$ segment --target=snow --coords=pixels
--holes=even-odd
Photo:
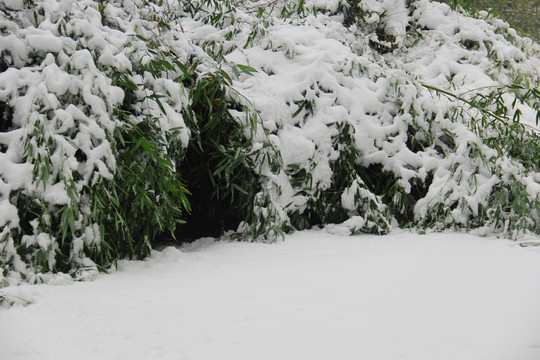
[[[56,53],[60,52],[62,46],[62,42],[58,39],[51,33],[37,33],[35,34],[27,35],[26,39],[29,45],[36,50],[41,51],[48,53],[52,52]]]
[[[538,247],[521,247],[515,242],[456,233],[419,235],[405,232],[379,237],[365,235],[345,237],[314,230],[294,233],[281,242],[272,244],[227,242],[204,238],[180,250],[171,247],[155,252],[147,261],[121,261],[117,272],[100,276],[93,282],[67,283],[60,275],[46,285],[24,285],[2,289],[3,294],[8,293],[33,301],[31,305],[0,309],[0,358],[12,360],[35,359],[235,359],[258,359],[483,360],[536,360],[540,358],[540,252]]]
[[[128,120],[135,125],[146,119],[155,119],[172,148],[185,149],[194,135],[182,118],[192,98],[193,86],[178,79],[186,74],[178,69],[152,73],[141,68],[167,60],[185,65],[194,81],[223,71],[231,76],[226,99],[240,125],[255,114],[259,121],[250,144],[261,190],[255,197],[253,212],[278,228],[304,228],[311,224],[293,219],[313,213],[323,194],[336,193],[332,207],[348,216],[327,228],[331,233],[346,234],[361,231],[386,232],[373,222],[397,225],[397,201],[408,198],[413,210],[399,225],[434,224],[437,229],[491,225],[491,234],[519,237],[525,229],[538,232],[537,196],[540,192],[540,175],[485,141],[492,135],[503,140],[492,128],[481,137],[474,129],[482,114],[465,104],[480,94],[487,96],[522,77],[525,84],[540,83],[540,46],[518,36],[508,25],[481,12],[476,19],[451,10],[450,6],[426,0],[364,0],[357,4],[364,20],[345,27],[341,1],[306,0],[306,10],[318,6],[327,9],[278,16],[284,1],[274,1],[263,15],[254,8],[270,4],[241,2],[222,14],[209,1],[193,14],[188,13],[188,2],[151,2],[140,0],[113,0],[102,3],[91,0],[51,0],[36,2],[36,12],[19,0],[0,1],[0,10],[11,15],[0,15],[0,49],[9,68],[0,74],[0,100],[12,114],[12,129],[0,135],[5,154],[0,151],[0,239],[2,277],[31,281],[42,276],[33,266],[39,250],[20,247],[24,235],[26,244],[38,244],[39,231],[49,231],[51,250],[48,256],[72,260],[73,264],[97,264],[101,239],[93,229],[99,228],[87,190],[101,181],[115,179],[118,150],[116,132],[126,119],[118,115],[119,107],[131,105]],[[14,191],[31,197],[57,215],[61,206],[76,204],[75,235],[64,244],[50,224],[59,223],[57,218],[45,220],[29,235],[24,228],[25,221],[8,199]],[[493,202],[496,190],[519,183],[529,191],[525,200],[533,210],[520,218],[524,229],[514,227],[516,204]],[[503,98],[511,114],[521,110],[523,123],[536,129],[537,102],[519,103],[510,91]],[[361,182],[359,171],[381,168],[388,183],[395,184],[390,191]],[[28,263],[27,274],[12,274],[11,259],[19,264]],[[237,74],[241,64],[255,69],[252,74]],[[261,163],[262,154],[268,154],[268,163]],[[495,220],[488,214],[503,212]],[[425,185],[425,193],[414,189]],[[48,163],[46,172],[38,165]],[[438,209],[454,209],[443,214]]]

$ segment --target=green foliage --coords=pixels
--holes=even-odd
[[[508,156],[522,164],[528,171],[540,171],[540,140],[538,132],[529,128],[521,122],[521,111],[519,106],[525,104],[529,105],[536,110],[536,124],[540,122],[540,90],[523,81],[523,77],[518,77],[514,83],[510,85],[496,87],[487,94],[479,91],[468,98],[425,84],[423,86],[447,97],[461,101],[465,106],[476,111],[478,115],[473,117],[470,125],[489,147],[497,150],[500,156]],[[503,98],[510,93],[515,96],[510,106]],[[483,155],[479,152],[478,156]]]
[[[332,172],[332,182],[330,187],[326,189],[314,189],[309,171],[302,169],[297,169],[294,175],[300,182],[295,187],[304,186],[304,193],[314,193],[307,205],[307,209],[302,213],[297,212],[291,215],[292,224],[298,228],[304,228],[331,223],[342,223],[353,216],[361,216],[369,222],[365,226],[356,230],[359,232],[385,234],[390,230],[390,215],[380,196],[385,195],[387,191],[380,188],[381,184],[390,184],[391,174],[379,172],[360,165],[358,161],[358,155],[355,149],[354,128],[348,123],[336,123],[337,133],[332,139],[334,148],[339,151],[339,157],[330,164]],[[351,198],[346,205],[344,201],[344,196]],[[383,175],[383,180],[379,179],[375,179],[375,175]]]
[[[285,19],[289,19],[293,17],[301,18],[305,18],[308,14],[314,14],[316,15],[318,11],[316,7],[310,8],[306,7],[305,0],[300,0],[298,1],[285,1],[282,6],[280,14],[281,18]]]
[[[472,228],[484,226],[491,226],[499,231],[515,238],[524,231],[538,232],[540,225],[535,214],[539,214],[540,198],[531,196],[523,179],[511,174],[505,174],[503,158],[508,158],[524,167],[526,173],[537,173],[540,168],[540,140],[537,131],[528,127],[520,121],[521,112],[520,106],[526,104],[536,110],[537,125],[540,114],[540,91],[518,77],[513,85],[495,87],[488,92],[479,91],[466,98],[438,88],[424,84],[423,86],[440,94],[462,102],[457,108],[473,114],[470,125],[484,143],[496,151],[499,156],[490,156],[475,146],[471,147],[469,154],[479,164],[469,181],[474,187],[482,167],[490,168],[502,180],[492,188],[486,202],[482,204],[472,205],[464,198],[454,200],[450,206],[438,204],[431,208],[427,217],[421,223],[428,227],[437,227],[444,223],[451,224],[452,211],[456,209],[468,216],[467,227]],[[503,98],[513,93],[514,99],[511,104]],[[454,174],[459,175],[458,168],[454,168]]]
[[[185,223],[184,216],[192,210],[188,196],[192,194],[187,189],[177,164],[182,155],[182,149],[178,142],[179,128],[164,130],[161,126],[159,117],[167,117],[166,102],[167,94],[159,92],[145,84],[137,84],[132,72],[120,72],[113,67],[112,71],[113,84],[122,88],[124,95],[123,103],[115,109],[113,114],[121,125],[116,127],[113,135],[116,157],[116,171],[112,180],[100,178],[89,190],[91,201],[91,220],[100,226],[101,245],[90,249],[87,255],[101,265],[106,265],[125,257],[141,259],[149,255],[153,244],[167,233],[175,239],[177,225]],[[180,61],[174,52],[169,49],[164,50],[158,38],[150,40],[136,33],[133,38],[153,45],[147,51],[148,60],[137,64],[134,70],[142,76],[149,74],[153,79],[170,78],[183,85],[189,81],[189,69]],[[155,103],[160,113],[141,110],[141,104]]]
[[[192,18],[203,21],[205,23],[221,28],[225,27],[228,21],[231,21],[230,16],[228,16],[234,12],[234,5],[232,1],[228,0],[197,0],[199,1],[180,0],[180,2],[183,6],[183,11],[189,14]]]
[[[372,49],[381,54],[385,54],[397,49],[396,36],[387,28],[385,20],[388,16],[389,9],[377,10],[368,10],[369,5],[363,4],[361,0],[340,0],[337,11],[343,15],[343,24],[346,26],[354,25],[369,34],[368,43]]]
[[[463,10],[467,13],[473,13],[474,9],[472,6],[473,1],[469,0],[451,0],[451,6],[452,10],[456,11],[457,10]]]
[[[116,131],[118,157],[117,172],[112,181],[102,180],[92,188],[92,220],[101,225],[103,239],[107,250],[101,249],[102,263],[109,263],[113,260],[125,257],[137,258],[141,259],[149,255],[152,243],[164,232],[169,232],[174,237],[177,223],[183,223],[183,213],[190,210],[190,205],[187,197],[189,193],[174,165],[174,161],[166,151],[168,143],[153,119],[147,118],[136,125],[128,122]]]
[[[227,96],[227,88],[232,80],[226,72],[220,71],[200,76],[191,87],[189,93],[191,104],[184,112],[184,120],[193,135],[180,165],[181,169],[192,192],[193,213],[191,221],[202,227],[219,226],[217,235],[226,230],[232,230],[252,212],[255,196],[260,190],[259,180],[255,170],[258,151],[252,149],[252,138],[257,127],[257,117],[234,102]],[[237,73],[241,71],[249,75],[255,70],[247,66],[239,65],[234,68]],[[231,109],[238,108],[245,114],[245,121],[232,115]]]
[[[360,8],[360,0],[343,0],[339,2],[338,11],[344,15],[344,25],[349,26],[356,23],[363,22],[363,13]]]
[[[55,55],[37,51],[28,58],[21,58],[28,65],[20,70],[39,78],[47,67],[66,77],[61,80],[74,84],[70,91],[50,90],[45,86],[37,88],[23,84],[0,100],[0,131],[17,133],[21,137],[19,147],[8,149],[19,157],[33,179],[26,184],[12,186],[9,194],[1,194],[18,215],[2,226],[0,265],[6,276],[21,276],[22,280],[40,282],[45,272],[65,272],[76,278],[83,277],[86,270],[98,268],[104,270],[121,258],[143,258],[149,254],[152,244],[164,233],[175,235],[176,227],[190,210],[189,194],[175,164],[182,151],[180,129],[164,126],[171,111],[171,94],[156,82],[162,79],[176,79],[179,88],[186,69],[174,54],[143,27],[141,33],[135,33],[117,55],[132,62],[132,66],[117,66],[101,60],[103,48],[85,47],[94,33],[82,35],[66,24],[75,21],[87,21],[87,18],[73,20],[71,16],[81,15],[76,11],[56,20],[59,25],[49,24],[77,46],[62,49],[72,56],[56,63]],[[97,33],[111,31],[105,2],[83,4],[89,7],[95,4],[102,18],[101,24],[94,24]],[[36,9],[23,9],[19,11],[37,14],[28,26],[38,26],[45,18],[41,16],[43,4],[29,4]],[[18,109],[11,107],[26,96],[32,98],[29,109],[18,110],[19,117],[15,123],[13,118]],[[74,63],[75,58],[86,61],[88,65],[81,67]],[[157,16],[150,11],[151,21],[157,21]],[[147,3],[150,9],[161,4]],[[8,150],[6,141],[1,152]],[[4,70],[4,53],[1,60]],[[52,14],[49,20],[55,22]]]

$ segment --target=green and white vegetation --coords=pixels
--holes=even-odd
[[[183,238],[199,228],[212,227],[234,239],[273,241],[294,230],[322,226],[341,234],[369,233],[384,234],[397,227],[425,230],[466,229],[482,234],[516,238],[526,233],[540,234],[540,153],[538,127],[540,104],[540,46],[486,12],[466,13],[463,9],[425,0],[301,0],[297,1],[167,0],[4,0],[0,7],[0,285],[48,282],[60,273],[86,280],[123,258],[145,258],[155,243],[166,236]]]

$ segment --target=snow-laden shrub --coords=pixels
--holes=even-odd
[[[149,4],[133,14],[134,1],[105,8],[99,1],[4,1],[0,6],[0,48],[4,70],[0,75],[0,102],[3,108],[2,123],[1,254],[4,275],[20,273],[29,281],[39,281],[39,273],[53,271],[69,272],[108,264],[122,256],[143,257],[149,253],[149,245],[155,234],[166,229],[173,231],[183,211],[189,204],[171,153],[173,146],[186,147],[189,135],[180,112],[188,105],[188,94],[182,86],[161,74],[175,69],[164,69],[163,51],[174,51],[174,45],[165,45],[166,39],[158,38],[159,28],[154,19],[160,9]],[[177,44],[181,55],[187,46]]]
[[[394,220],[402,226],[420,226],[432,228],[485,228],[511,236],[526,230],[538,232],[537,134],[535,129],[540,100],[538,96],[538,45],[509,34],[508,25],[496,19],[474,19],[454,13],[446,5],[421,1],[374,1],[301,2],[303,6],[285,5],[288,9],[303,9],[296,12],[274,9],[273,13],[257,12],[258,24],[268,24],[264,31],[245,33],[242,48],[229,48],[224,60],[245,63],[260,71],[235,82],[235,86],[258,112],[271,139],[283,156],[283,168],[275,185],[279,190],[279,200],[293,227],[297,228],[346,220],[360,215],[351,231],[384,232]]]
[[[539,233],[540,187],[538,131],[540,47],[529,39],[521,39],[507,24],[480,11],[473,17],[453,11],[449,6],[424,0],[328,0],[273,1],[185,0],[173,1],[11,0],[0,3],[0,227],[0,282],[47,281],[49,272],[62,271],[80,279],[122,257],[145,257],[154,240],[166,233],[183,237],[193,223],[199,227],[217,227],[220,232],[233,229],[232,236],[256,240],[272,240],[288,231],[322,225],[337,233],[386,233],[394,226],[440,229],[451,228],[479,229],[483,233],[514,237],[525,231]]]

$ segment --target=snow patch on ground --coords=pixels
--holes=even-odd
[[[323,231],[304,231],[288,236],[286,241],[273,244],[251,243],[233,243],[204,239],[182,249],[166,248],[144,261],[120,262],[118,272],[102,276],[93,282],[72,283],[68,286],[26,285],[2,289],[4,293],[31,299],[34,304],[0,310],[0,359],[50,359],[261,359],[482,360],[535,360],[540,358],[540,252],[538,247],[520,248],[517,243],[457,233],[419,235],[401,231],[388,236],[336,236]]]

